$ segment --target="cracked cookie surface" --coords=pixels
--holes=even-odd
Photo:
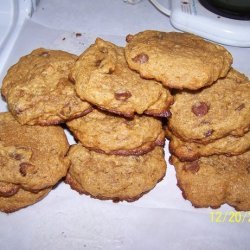
[[[237,209],[235,210],[250,211],[250,151],[246,152],[246,153],[236,156],[229,157],[221,155],[216,155],[207,157],[203,157],[196,161],[190,162],[180,162],[177,157],[171,155],[171,161],[176,170],[177,184],[182,191],[183,197],[191,202],[196,207],[208,207],[217,208],[226,203]]]
[[[104,40],[98,38],[95,43],[91,45],[88,49],[81,54],[71,72],[70,77],[75,81],[77,94],[84,100],[86,100],[102,109],[124,116],[131,117],[136,113],[139,114],[146,113],[155,116],[168,116],[169,114],[168,110],[173,101],[173,99],[168,89],[164,88],[161,84],[153,80],[142,79],[139,74],[129,69],[124,54],[124,49]]]
[[[26,190],[33,192],[54,186],[61,178],[65,176],[69,166],[69,162],[65,157],[68,150],[69,146],[64,130],[60,127],[50,126],[46,127],[40,126],[34,126],[22,125],[16,121],[10,113],[6,112],[7,113],[0,113],[0,182],[15,184]],[[2,186],[2,194],[4,189]],[[5,193],[9,193],[6,190]]]
[[[81,116],[91,111],[91,105],[81,100],[76,94],[74,84],[67,79],[70,70],[74,64],[77,57],[74,55],[63,51],[51,50],[41,48],[33,51],[29,54],[23,57],[14,65],[9,69],[3,81],[2,93],[6,100],[10,111],[21,124],[38,125],[49,125],[61,123],[70,119]]]
[[[190,89],[194,90],[206,86],[210,85],[219,78],[226,76],[227,73],[232,63],[232,56],[224,47],[207,41],[199,37],[189,33],[171,32],[170,33],[151,30],[147,30],[133,35],[128,35],[126,39],[128,43],[125,48],[125,55],[130,68],[139,72],[141,76],[150,79],[155,79],[161,82],[167,87],[179,89]]]
[[[136,115],[133,119],[130,119],[115,115],[95,109],[94,111],[80,118],[75,119],[67,123],[68,128],[81,143],[86,147],[91,149],[109,154],[128,155],[136,155],[143,154],[151,150],[158,145],[164,145],[165,140],[165,136],[161,121],[153,117],[147,116],[140,116]]]
[[[208,156],[216,154],[223,154],[229,156],[242,154],[250,149],[250,131],[240,137],[232,136],[226,136],[222,138],[216,140],[210,143],[206,144],[197,143],[193,142],[187,142],[183,141],[179,138],[171,133],[168,129],[166,132],[167,137],[170,141],[169,142],[169,151],[176,156],[182,161],[193,161],[203,156]]]
[[[108,155],[89,150],[79,144],[72,146],[68,154],[68,156],[71,161],[71,165],[65,181],[72,186],[70,187],[81,193],[88,194],[99,199],[110,199],[114,201],[120,201],[124,200],[129,201],[133,201],[141,197],[145,193],[149,191],[165,176],[166,168],[166,163],[164,159],[163,147],[158,147],[146,154],[138,156],[130,156]]]
[[[250,83],[247,77],[233,69],[232,68],[226,77],[218,80],[211,86],[195,92],[181,91],[175,95],[175,101],[171,108],[172,115],[169,119],[168,126],[172,133],[186,141],[191,141],[201,143],[207,143],[226,136],[229,135],[238,136],[242,136],[249,131],[250,127]]]

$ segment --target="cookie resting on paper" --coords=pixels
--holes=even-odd
[[[250,211],[250,150],[245,153],[237,156],[228,157],[223,155],[216,155],[207,157],[203,157],[198,160],[191,162],[180,162],[177,157],[171,155],[171,162],[175,167],[178,186],[182,191],[183,197],[191,202],[196,207],[208,207],[217,208],[226,203],[238,210],[245,211]]]
[[[72,146],[68,154],[71,164],[69,171],[66,177],[66,181],[70,186],[81,194],[87,194],[99,199],[109,199],[115,201],[120,201],[124,200],[129,201],[133,201],[138,199],[145,193],[153,189],[158,182],[165,176],[166,168],[166,163],[164,157],[164,152],[162,147],[155,147],[155,149],[146,154],[138,156],[130,156],[108,155],[91,151],[79,144]]]

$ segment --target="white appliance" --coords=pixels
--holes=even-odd
[[[183,31],[190,32],[196,34],[205,38],[225,45],[229,45],[243,47],[250,47],[250,20],[241,20],[231,19],[214,13],[205,8],[198,0],[167,0],[159,2],[158,0],[150,0],[159,10],[170,17],[170,21],[173,26],[178,29]]]

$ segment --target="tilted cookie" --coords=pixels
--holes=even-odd
[[[65,176],[69,166],[69,161],[65,157],[68,150],[69,146],[64,130],[60,127],[51,126],[47,127],[22,125],[15,120],[11,114],[6,112],[7,113],[0,113],[0,182],[14,184],[11,189],[9,185],[6,189],[10,188],[10,193],[14,192],[12,188],[16,189],[15,185],[30,192],[36,192],[54,186],[59,180]],[[0,195],[4,193],[6,196],[7,191],[4,192],[4,187],[0,188]]]
[[[133,119],[124,118],[110,113],[99,111],[97,109],[83,117],[75,119],[67,123],[68,128],[74,135],[77,140],[78,140],[86,147],[93,150],[109,154],[128,155],[138,155],[143,154],[151,150],[158,145],[164,145],[165,140],[165,136],[161,121],[153,117],[136,115]]]
[[[216,155],[207,157],[203,157],[196,161],[190,162],[180,162],[177,157],[171,155],[171,162],[175,167],[178,186],[182,191],[183,197],[191,202],[196,207],[208,207],[217,208],[226,203],[238,210],[246,211],[250,211],[250,151],[237,156],[228,157],[223,155]]]
[[[151,190],[165,175],[166,167],[166,163],[164,159],[163,147],[158,147],[146,154],[138,156],[130,156],[108,155],[91,151],[79,144],[72,146],[68,154],[71,164],[69,171],[66,177],[66,181],[70,186],[81,194],[83,193],[99,199],[110,199],[114,201],[120,201],[124,200],[129,201],[133,201],[138,199],[145,193]]]
[[[135,113],[140,114],[145,113],[157,116],[168,116],[169,114],[168,109],[173,100],[170,92],[159,83],[153,80],[142,79],[137,73],[129,69],[124,56],[124,49],[104,40],[98,38],[95,43],[91,45],[88,49],[81,54],[72,70],[71,77],[75,82],[77,94],[83,99],[97,106],[101,109],[107,110],[111,112],[129,117],[132,117]]]
[[[125,48],[125,55],[130,68],[139,72],[142,77],[151,79],[155,79],[163,83],[167,87],[179,89],[190,89],[194,90],[206,86],[210,85],[219,78],[226,76],[227,73],[232,63],[232,56],[226,49],[219,45],[206,41],[199,37],[189,33],[169,32],[169,33],[151,30],[147,30],[133,35],[128,35],[126,39],[128,43]]]
[[[167,138],[170,139],[169,146],[169,151],[176,156],[182,161],[193,161],[203,156],[208,156],[216,154],[223,154],[229,156],[242,154],[243,153],[250,149],[250,132],[248,132],[241,137],[229,136],[224,137],[207,144],[203,144],[192,142],[186,142],[182,140],[176,136],[172,134],[170,130],[167,130],[166,133]]]
[[[10,111],[21,124],[38,125],[49,125],[61,123],[72,118],[79,117],[91,111],[91,105],[81,100],[76,94],[74,85],[67,79],[70,70],[74,64],[77,57],[75,55],[62,51],[42,49],[43,48],[35,50],[29,54],[23,57],[14,65],[9,69],[3,81],[2,93],[6,100]]]
[[[238,136],[242,136],[249,131],[250,127],[250,83],[247,77],[232,69],[226,77],[218,80],[211,86],[195,92],[181,91],[175,95],[175,103],[172,105],[171,110],[172,115],[169,119],[168,126],[172,133],[186,141],[190,142],[207,143],[212,141],[229,135]]]

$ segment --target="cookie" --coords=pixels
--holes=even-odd
[[[59,180],[65,176],[69,166],[69,162],[65,156],[69,148],[69,145],[64,130],[60,127],[50,126],[46,127],[40,126],[34,126],[22,125],[16,121],[10,113],[6,112],[7,113],[0,113],[0,182],[9,183],[17,185],[21,188],[31,192],[36,192],[54,186]],[[4,193],[2,190],[0,193]]]
[[[70,70],[74,64],[77,57],[75,55],[62,51],[42,49],[37,49],[22,58],[14,65],[9,69],[3,81],[2,93],[6,100],[10,111],[13,115],[21,124],[38,125],[49,125],[61,123],[74,118],[79,117],[91,111],[91,105],[81,100],[76,94],[74,85],[67,79]]]
[[[7,213],[9,213],[14,212],[20,209],[36,203],[42,199],[50,192],[51,188],[46,188],[48,189],[44,189],[36,193],[30,192],[23,189],[19,189],[14,195],[10,196],[1,196],[0,194],[0,211]]]
[[[208,156],[216,154],[223,154],[229,156],[242,154],[250,149],[250,131],[242,136],[243,137],[227,136],[219,139],[207,144],[203,144],[192,142],[187,142],[183,141],[179,138],[174,135],[167,129],[166,136],[170,139],[169,146],[169,151],[176,156],[182,161],[193,161],[203,156]]]
[[[88,49],[81,54],[72,70],[72,71],[69,77],[75,81],[77,94],[83,99],[100,108],[123,116],[132,117],[135,113],[139,114],[146,113],[151,115],[167,117],[169,114],[168,110],[173,101],[173,98],[168,90],[159,83],[153,80],[142,79],[137,73],[129,69],[124,56],[124,49],[104,40],[98,38],[95,43],[91,45]]]
[[[133,35],[128,35],[126,39],[128,43],[125,48],[125,53],[126,59],[130,68],[139,72],[142,77],[150,79],[155,79],[163,83],[163,85],[171,88],[182,89],[190,89],[195,90],[205,86],[209,86],[220,77],[225,77],[232,63],[232,56],[226,49],[219,45],[207,41],[195,35],[189,33],[169,32],[169,33],[151,30],[147,30]]]
[[[165,140],[165,136],[161,121],[153,117],[136,115],[133,119],[124,118],[119,116],[113,115],[110,113],[100,111],[96,109],[90,113],[83,117],[75,119],[67,123],[68,128],[72,132],[76,139],[80,141],[82,145],[90,149],[108,154],[129,155],[139,155],[147,152],[153,149],[157,145],[164,145]]]
[[[226,77],[217,81],[211,86],[195,92],[181,91],[175,95],[175,103],[172,105],[171,110],[172,115],[169,119],[168,126],[172,133],[181,138],[182,140],[190,142],[207,143],[212,141],[229,135],[236,136],[242,136],[249,131],[250,125],[250,82],[246,77],[235,70],[233,68]]]
[[[102,199],[110,199],[114,201],[120,201],[124,200],[129,201],[133,201],[138,199],[145,193],[149,191],[165,176],[166,166],[164,158],[164,152],[162,147],[158,147],[146,154],[138,156],[130,156],[108,155],[91,151],[79,144],[72,146],[68,154],[71,164],[69,171],[66,178],[66,181],[70,186],[81,194],[88,194],[95,198]]]
[[[177,157],[173,156],[171,158],[171,163],[175,166],[178,185],[182,191],[183,197],[191,202],[194,207],[208,207],[217,208],[226,203],[238,210],[246,211],[250,211],[250,150],[245,153],[237,156],[228,157],[223,155],[217,155],[206,157],[202,157],[198,160],[191,162],[180,162]]]

